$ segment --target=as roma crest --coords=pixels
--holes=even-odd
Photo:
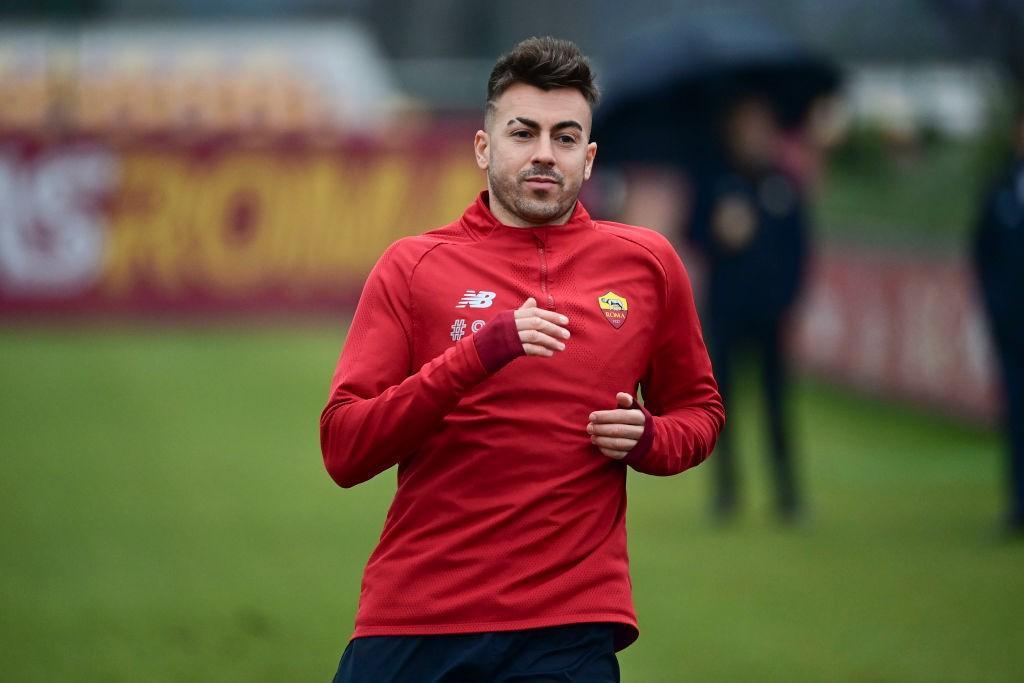
[[[611,290],[598,298],[599,305],[605,317],[612,326],[617,329],[623,325],[627,316],[628,307],[627,300],[613,292]]]

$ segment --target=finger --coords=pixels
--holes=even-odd
[[[536,307],[537,303],[535,297],[528,297],[519,308],[519,310],[527,309]]]
[[[633,403],[633,397],[629,394],[624,392],[620,392],[616,394],[616,399],[618,407],[627,409],[632,407]]]
[[[559,351],[564,350],[565,345],[562,341],[536,330],[529,329],[519,331],[519,337],[521,342],[545,347],[550,349]]]
[[[545,333],[552,337],[569,339],[571,333],[566,329],[544,319],[538,316],[532,316],[516,319],[516,325],[518,330],[534,329]]]
[[[591,436],[592,443],[600,448],[627,452],[633,448],[636,444],[638,440],[620,438],[597,436]]]
[[[616,423],[621,424],[640,425],[644,425],[644,414],[638,409],[617,409],[613,410],[596,411],[592,413],[589,418],[590,422],[598,424]]]
[[[544,347],[533,344],[523,344],[524,351],[526,355],[533,356],[550,357],[554,355],[554,351]]]
[[[521,308],[515,311],[514,316],[517,320],[525,318],[538,317],[559,325],[565,325],[569,322],[566,316],[556,312],[534,306],[529,308]]]
[[[611,424],[599,424],[589,423],[587,429],[588,434],[598,436],[605,436],[623,438],[638,439],[642,437],[644,429],[641,425]]]
[[[623,459],[627,454],[627,452],[619,451],[611,449],[600,448],[600,452],[604,455],[614,459],[619,460]]]

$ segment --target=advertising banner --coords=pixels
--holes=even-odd
[[[278,139],[254,143],[224,138],[199,142],[136,140],[120,143],[85,138],[58,142],[16,137],[0,141],[0,315],[62,311],[179,311],[314,308],[353,301],[367,272],[386,247],[396,239],[450,222],[486,184],[470,153],[468,138],[449,134],[437,139],[391,146],[380,143]]]
[[[879,249],[826,247],[820,251],[797,324],[795,351],[799,364],[817,375],[889,399],[897,399],[928,406],[952,414],[992,423],[998,413],[991,348],[982,308],[968,264],[958,258],[889,253]]]

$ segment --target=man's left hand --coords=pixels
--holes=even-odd
[[[624,458],[637,443],[643,434],[645,419],[643,411],[633,407],[633,398],[629,393],[620,392],[615,396],[618,408],[613,410],[596,411],[591,413],[587,431],[593,444],[597,446],[602,454],[617,460]]]

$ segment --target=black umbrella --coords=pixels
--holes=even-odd
[[[676,22],[634,38],[606,68],[610,71],[604,104],[598,109],[594,136],[600,146],[602,161],[621,162],[649,162],[685,165],[712,151],[717,135],[717,122],[724,106],[739,97],[755,95],[770,101],[784,126],[793,127],[801,123],[815,98],[837,91],[841,80],[839,68],[830,60],[810,50],[794,38],[769,23],[746,16],[731,15]]]
[[[952,32],[960,37],[968,54],[992,57],[1006,66],[1019,85],[1024,85],[1024,3],[1019,0],[932,0],[932,4],[946,20]]]

